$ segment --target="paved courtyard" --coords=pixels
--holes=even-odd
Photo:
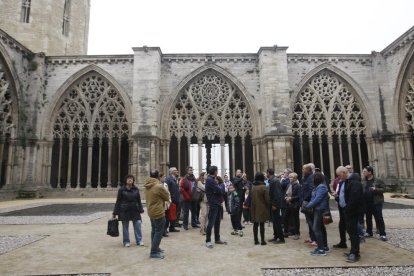
[[[389,199],[384,214],[389,241],[383,242],[375,238],[369,239],[361,245],[361,261],[354,264],[348,264],[342,256],[345,250],[333,250],[325,257],[313,257],[309,255],[310,249],[303,242],[307,235],[305,222],[301,214],[301,239],[296,241],[288,238],[285,245],[253,246],[252,226],[246,226],[244,237],[230,236],[231,229],[229,216],[225,215],[221,229],[222,237],[229,245],[217,245],[211,250],[204,247],[204,237],[199,234],[198,228],[178,233],[171,233],[169,237],[162,240],[161,247],[166,251],[164,260],[149,260],[149,247],[150,223],[145,212],[143,216],[143,233],[145,246],[141,247],[133,245],[129,248],[122,247],[121,237],[113,238],[106,235],[106,223],[111,214],[114,199],[83,199],[49,199],[5,201],[0,203],[0,275],[225,275],[374,275],[414,275],[414,207],[412,201]],[[338,241],[338,211],[333,211],[334,223],[328,226],[328,241],[330,246]],[[271,227],[266,226],[266,239],[271,238]]]

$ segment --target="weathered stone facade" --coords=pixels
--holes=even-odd
[[[182,172],[188,161],[188,145],[205,143],[230,144],[231,172],[240,167],[251,173],[273,167],[277,172],[291,166],[300,171],[302,163],[313,161],[331,177],[339,164],[352,163],[357,171],[367,164],[374,166],[376,173],[391,184],[412,191],[414,176],[413,151],[414,101],[414,26],[382,51],[359,55],[325,54],[287,54],[287,47],[263,47],[255,54],[165,54],[157,47],[135,47],[132,55],[96,56],[53,56],[34,53],[3,31],[0,32],[0,75],[8,95],[1,98],[3,115],[8,121],[1,129],[0,155],[2,159],[1,172],[1,191],[34,190],[51,190],[55,187],[70,189],[98,190],[115,188],[126,172],[136,175],[140,184],[147,177],[151,168],[160,168],[165,174],[169,166],[178,166]]]
[[[87,53],[88,43],[90,4],[90,0],[37,0],[33,1],[27,0],[0,0],[0,28],[34,52],[43,52],[47,55],[84,55]]]

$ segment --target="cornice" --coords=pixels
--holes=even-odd
[[[129,63],[133,63],[134,59],[134,55],[90,55],[86,56],[50,56],[46,57],[47,61],[47,64],[55,65],[66,64],[112,64],[123,63],[121,64]]]
[[[334,63],[349,62],[360,63],[364,65],[372,65],[372,56],[365,54],[287,54],[288,63],[293,63],[304,62],[311,63],[330,62]]]
[[[414,26],[407,31],[389,45],[384,49],[380,52],[384,57],[390,56],[391,55],[398,51],[402,48],[407,44],[412,42],[414,39]]]
[[[185,62],[192,63],[225,62],[229,62],[236,63],[240,62],[247,63],[257,63],[257,54],[250,54],[244,53],[246,54],[223,54],[217,53],[219,54],[166,54],[162,55],[162,62],[167,63],[187,63]]]

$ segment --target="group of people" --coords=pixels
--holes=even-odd
[[[325,256],[329,251],[325,223],[330,214],[329,200],[331,196],[337,201],[340,217],[339,225],[340,241],[332,247],[337,248],[347,248],[346,232],[348,233],[351,246],[349,253],[343,253],[348,262],[357,262],[360,258],[359,244],[363,239],[373,236],[372,216],[374,216],[381,240],[386,240],[385,226],[382,214],[384,183],[374,177],[373,167],[368,166],[364,168],[362,182],[360,176],[352,171],[352,166],[339,166],[336,170],[337,178],[331,182],[311,163],[304,165],[302,170],[303,180],[299,181],[298,174],[287,168],[277,176],[272,168],[267,169],[266,173],[259,172],[255,174],[253,184],[248,180],[246,175],[239,169],[231,182],[228,176],[220,177],[216,166],[210,166],[207,172],[202,172],[198,178],[194,176],[192,167],[186,167],[186,176],[179,178],[179,171],[175,167],[169,168],[169,176],[165,177],[156,170],[152,170],[144,185],[146,198],[147,211],[151,221],[151,258],[164,258],[164,251],[159,247],[162,237],[168,237],[170,232],[180,232],[180,227],[187,231],[191,227],[200,229],[200,234],[205,236],[206,248],[213,248],[212,231],[214,227],[214,244],[219,245],[228,244],[220,237],[220,224],[226,210],[230,215],[233,235],[243,236],[243,229],[249,224],[253,224],[253,238],[256,245],[265,245],[269,242],[282,245],[287,237],[292,237],[294,241],[300,239],[300,212],[304,213],[309,232],[309,238],[304,241],[311,247],[316,247],[309,253],[313,256]],[[128,227],[131,220],[133,224],[136,244],[142,246],[141,215],[144,211],[139,192],[136,186],[134,176],[128,174],[125,178],[125,185],[119,189],[113,215],[122,221],[123,233],[123,246],[130,247]],[[273,223],[273,239],[265,240],[265,222]],[[364,232],[365,216],[367,228]],[[182,216],[182,224],[178,223]]]

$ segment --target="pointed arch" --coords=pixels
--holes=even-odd
[[[53,144],[50,157],[51,168],[50,181],[52,187],[101,187],[116,186],[121,182],[122,176],[128,174],[129,160],[129,146],[131,134],[131,101],[119,84],[114,80],[112,76],[96,65],[90,65],[77,72],[62,85],[56,94],[52,102],[53,107],[48,115],[48,120],[46,124],[45,135],[49,141],[53,139]]]
[[[378,123],[375,117],[373,112],[369,113],[367,111],[373,109],[367,106],[370,102],[363,90],[357,82],[350,76],[345,72],[337,67],[329,63],[324,63],[310,70],[296,86],[293,93],[291,97],[291,112],[293,112],[294,103],[295,104],[299,94],[309,81],[314,77],[320,72],[324,70],[328,70],[342,79],[349,85],[358,104],[361,108],[362,114],[366,121],[366,126],[373,126],[375,127],[367,128],[366,133],[367,137],[371,137],[373,132],[378,129]]]
[[[52,139],[52,126],[56,117],[56,113],[59,107],[59,103],[61,103],[64,98],[65,94],[72,85],[76,83],[79,79],[88,74],[95,72],[100,75],[107,80],[109,84],[113,86],[120,95],[121,98],[125,104],[125,114],[128,121],[131,125],[132,119],[132,110],[131,112],[132,103],[130,98],[121,84],[109,73],[100,67],[94,64],[85,67],[74,74],[70,77],[61,85],[57,91],[53,96],[50,102],[50,107],[46,113],[45,111],[42,130],[44,138],[48,140]],[[130,131],[129,135],[131,135],[131,127],[129,131]]]
[[[8,54],[4,46],[0,42],[0,78],[5,85],[7,81],[7,88],[11,102],[10,103],[11,108],[10,113],[11,118],[10,119],[13,125],[10,131],[11,138],[17,138],[19,130],[20,120],[21,120],[20,115],[20,105],[21,101],[19,92],[20,90],[20,85],[17,73],[14,70],[12,60]],[[2,122],[0,123],[4,123],[4,119],[1,118]]]
[[[361,171],[363,166],[368,165],[368,150],[366,142],[367,131],[369,124],[365,107],[352,85],[335,71],[327,63],[314,69],[311,76],[309,73],[301,83],[300,87],[293,96],[291,105],[292,131],[294,135],[294,150],[295,170],[299,170],[302,164],[310,162],[314,163],[333,178],[335,174],[335,168],[339,165],[350,164],[355,166],[356,171]]]
[[[405,133],[409,132],[410,124],[408,123],[406,118],[407,112],[406,108],[411,108],[408,106],[406,107],[407,101],[408,92],[410,83],[408,81],[411,76],[410,75],[411,73],[414,77],[414,43],[410,48],[405,57],[400,69],[396,83],[394,94],[393,112],[394,114],[393,119],[394,117],[396,121],[394,123],[399,126],[399,130],[401,133]],[[414,90],[414,87],[410,88]],[[412,120],[414,121],[414,117]],[[414,84],[411,85],[414,86]]]
[[[171,95],[164,102],[162,110],[167,111],[162,113],[160,125],[161,125],[161,136],[168,139],[169,135],[169,126],[170,118],[175,107],[175,104],[180,93],[183,89],[187,86],[196,78],[206,72],[210,70],[217,73],[221,75],[230,83],[235,86],[235,89],[240,91],[241,96],[247,104],[247,107],[250,111],[252,126],[253,130],[251,134],[252,137],[260,137],[261,131],[258,114],[259,114],[256,106],[253,99],[248,92],[245,86],[232,74],[223,68],[215,64],[210,63],[200,67],[193,71],[184,78],[176,87]]]

